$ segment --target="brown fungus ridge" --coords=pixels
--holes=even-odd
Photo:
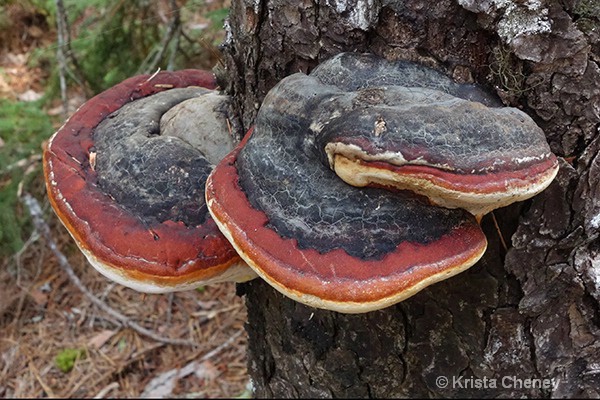
[[[143,292],[164,292],[189,289],[207,283],[228,280],[247,280],[255,275],[240,260],[235,251],[221,234],[210,216],[197,215],[186,221],[185,210],[179,210],[172,216],[167,209],[162,217],[153,217],[118,202],[119,194],[107,192],[97,170],[104,161],[106,147],[96,145],[95,129],[110,116],[114,117],[124,105],[178,88],[201,87],[200,92],[217,87],[213,76],[210,72],[195,70],[184,70],[175,72],[161,72],[152,76],[144,75],[128,79],[89,100],[54,134],[44,152],[44,169],[49,200],[59,218],[93,266],[106,276],[122,284]],[[202,204],[202,193],[197,193],[197,211]],[[130,194],[135,197],[138,188],[130,186]],[[144,171],[144,165],[135,165],[140,171]],[[126,199],[127,191],[120,192]],[[202,182],[198,180],[197,185],[202,188]]]

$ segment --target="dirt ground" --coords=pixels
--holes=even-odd
[[[28,168],[35,176],[33,186],[29,188],[40,203],[54,240],[85,287],[105,305],[126,316],[128,323],[133,322],[167,340],[155,340],[123,324],[91,302],[62,269],[44,238],[34,230],[23,248],[11,257],[0,261],[0,397],[10,398],[21,397],[97,397],[247,397],[251,394],[245,359],[247,338],[244,331],[246,313],[242,298],[236,296],[234,284],[222,284],[169,295],[145,295],[110,282],[91,267],[53,213],[46,199],[41,172],[40,157],[32,157]],[[30,50],[38,44],[37,32],[32,27],[30,44],[0,49],[0,97],[28,100],[43,91],[40,79],[44,72],[27,66]],[[70,351],[74,353],[72,370],[62,372],[57,359]],[[192,345],[176,345],[165,343],[170,339],[185,339]],[[49,107],[47,111],[58,114],[59,101],[55,107]],[[27,213],[27,209],[22,203],[18,213]]]

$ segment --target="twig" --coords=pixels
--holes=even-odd
[[[506,242],[504,238],[495,215],[493,211],[491,213],[493,221],[502,245],[505,251],[508,251],[508,247]]]
[[[58,43],[57,50],[57,58],[59,66],[59,80],[60,84],[61,98],[63,105],[63,119],[66,120],[69,114],[69,107],[67,94],[66,79],[67,66],[66,63],[65,50],[66,20],[64,5],[62,0],[55,0],[55,3],[57,11],[57,39]]]
[[[194,361],[198,363],[206,361],[212,358],[228,347],[240,336],[245,332],[243,330],[239,330],[234,334],[226,341],[201,357],[198,361]]]
[[[13,255],[16,267],[16,286],[22,291],[18,297],[17,305],[13,314],[13,323],[11,327],[13,334],[19,330],[22,322],[21,318],[21,314],[25,300],[33,284],[29,284],[28,286],[24,286],[21,282],[21,271],[25,270],[22,266],[21,258],[25,251],[29,248],[32,243],[36,242],[39,238],[39,234],[37,232],[33,232],[19,251]],[[35,275],[35,278],[39,277],[40,269],[38,268]]]
[[[226,341],[204,355],[199,359],[191,362],[182,368],[172,369],[162,373],[151,380],[144,389],[140,397],[142,398],[171,397],[176,380],[183,378],[197,371],[201,370],[201,364],[215,356],[233,343],[243,333],[242,329],[234,334]]]
[[[28,364],[30,371],[34,376],[42,388],[43,390],[49,398],[57,398],[57,397],[52,390],[45,382],[42,378],[37,368],[34,364],[31,358]]]
[[[101,390],[95,397],[94,395],[94,399],[101,399],[105,397],[108,393],[115,389],[119,388],[119,383],[117,382],[112,382]]]
[[[116,285],[114,282],[112,282],[106,286],[103,292],[99,298],[100,300],[104,302],[104,301],[108,295]],[[98,315],[92,314],[89,319],[88,326],[91,328],[95,323],[97,316]],[[114,322],[115,321],[111,320],[110,321],[114,323]]]
[[[87,81],[83,75],[82,69],[71,46],[71,40],[70,27],[66,11],[63,0],[55,0],[57,12],[58,44],[59,49],[58,50],[62,55],[62,64],[59,58],[60,69],[64,68],[61,72],[68,73],[69,75],[83,91],[86,97],[89,98],[92,94],[89,88]],[[67,61],[69,59],[74,69],[68,68]],[[62,88],[62,81],[61,83],[61,90]]]
[[[90,382],[89,387],[94,387],[105,380],[115,376],[119,374],[124,370],[130,365],[135,362],[139,361],[147,352],[152,351],[163,346],[163,343],[158,343],[150,346],[138,352],[133,354],[123,363],[115,365],[113,360],[106,356],[101,352],[99,354],[105,357],[116,369],[112,369],[100,375],[95,377],[96,378]],[[72,398],[74,394],[77,390],[72,389],[63,397],[68,398]],[[79,384],[73,389],[78,389]]]
[[[166,323],[168,326],[171,322],[172,314],[173,301],[174,299],[174,295],[173,293],[169,293],[167,296],[167,304],[166,319]]]
[[[168,60],[166,70],[171,72],[174,68],[176,59],[175,58],[178,52],[180,45],[181,32],[182,30],[181,26],[179,26],[176,31],[173,40],[173,44],[171,47],[171,51]]]
[[[176,33],[179,29],[180,23],[180,11],[176,4],[175,0],[170,0],[169,3],[171,9],[172,17],[168,27],[161,41],[160,47],[152,61],[144,68],[147,73],[157,68],[160,62],[163,58],[172,40]]]
[[[76,275],[66,257],[61,252],[53,239],[48,226],[43,217],[41,208],[39,202],[32,196],[28,193],[23,193],[22,200],[28,209],[36,229],[44,238],[48,246],[57,258],[60,266],[68,276],[73,284],[94,304],[119,322],[124,326],[132,329],[142,335],[150,338],[156,341],[168,344],[190,346],[197,346],[194,342],[188,340],[165,338],[141,326],[124,315],[115,310],[100,300],[86,288]]]
[[[42,154],[37,153],[25,158],[21,159],[6,166],[1,169],[0,172],[5,173],[9,172],[16,168],[20,168],[26,170],[30,166],[37,163],[42,160]]]

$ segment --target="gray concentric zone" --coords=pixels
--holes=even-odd
[[[126,104],[103,120],[96,128],[93,135],[95,144],[98,185],[119,204],[148,224],[170,220],[183,222],[188,226],[197,226],[204,222],[208,213],[204,198],[205,182],[213,167],[205,158],[202,153],[181,138],[161,135],[160,126],[160,117],[174,106],[186,100],[209,93],[209,90],[196,87],[191,87],[164,91]]]

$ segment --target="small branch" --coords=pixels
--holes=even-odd
[[[171,46],[171,50],[167,64],[166,70],[171,72],[174,68],[175,64],[175,60],[180,44],[181,33],[182,29],[180,25],[175,33],[175,35],[173,39],[173,45]]]
[[[66,63],[65,50],[66,22],[66,18],[63,0],[55,0],[55,3],[57,11],[57,39],[58,43],[57,50],[57,57],[59,69],[59,78],[61,94],[61,98],[63,105],[63,119],[66,120],[69,114],[66,80],[67,67]]]
[[[205,354],[200,359],[191,362],[182,368],[171,369],[153,378],[146,386],[140,396],[142,398],[163,398],[172,397],[175,386],[177,380],[185,377],[193,373],[197,373],[202,370],[202,363],[214,357],[226,348],[233,344],[238,337],[240,337],[243,331],[239,331],[235,333],[227,340],[212,350]]]
[[[132,329],[142,335],[159,342],[175,345],[196,346],[194,342],[188,340],[165,338],[141,326],[124,315],[115,310],[100,300],[86,288],[76,275],[67,259],[59,249],[50,232],[50,228],[43,218],[42,210],[38,201],[28,193],[23,193],[22,200],[28,209],[36,229],[45,240],[48,246],[57,258],[60,266],[68,276],[71,281],[89,300],[102,310],[124,326]]]
[[[161,43],[160,47],[158,51],[153,59],[145,69],[147,73],[156,69],[163,58],[168,48],[171,41],[179,30],[180,22],[180,11],[175,1],[171,0],[169,2],[171,10],[172,16],[171,20],[163,37]]]
[[[57,398],[57,397],[54,393],[51,387],[43,380],[39,371],[33,362],[30,357],[28,357],[30,360],[28,364],[30,371],[34,376],[46,394],[49,398]]]
[[[57,40],[58,44],[57,53],[57,57],[59,65],[59,75],[61,91],[61,98],[63,102],[63,115],[64,119],[69,116],[68,106],[66,78],[67,74],[83,91],[86,98],[91,97],[92,93],[82,71],[83,71],[79,63],[71,46],[71,41],[70,26],[68,20],[67,14],[63,0],[55,0],[57,15],[57,30],[58,35]],[[69,68],[67,61],[70,61],[73,68]]]
[[[94,399],[101,399],[105,397],[109,393],[113,390],[119,388],[119,383],[117,382],[113,382],[101,389],[94,397]]]
[[[508,246],[504,238],[495,215],[493,211],[492,210],[491,214],[496,230],[504,250],[506,253],[508,250]]]
[[[167,308],[166,323],[168,326],[171,322],[172,314],[173,301],[174,299],[174,295],[173,293],[169,293],[167,296],[167,301],[168,303]]]

